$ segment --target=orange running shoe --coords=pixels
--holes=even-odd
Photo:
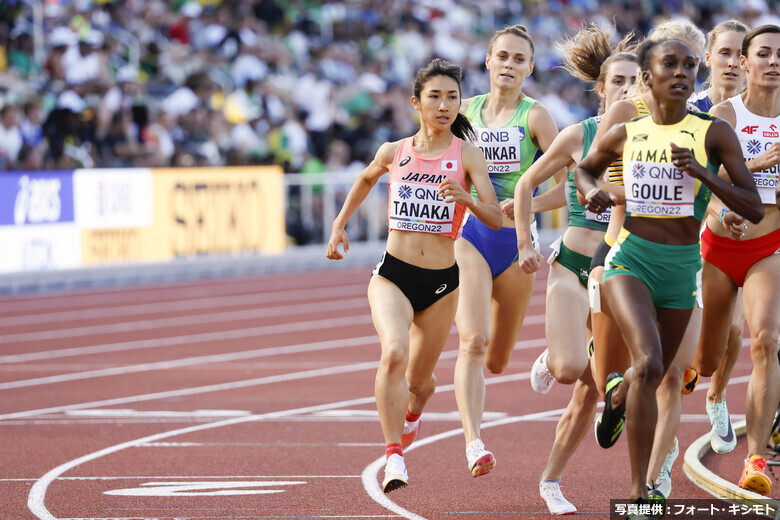
[[[419,417],[416,421],[410,422],[405,420],[402,436],[402,448],[405,449],[411,445],[419,433],[421,426],[421,420]]]
[[[771,488],[771,480],[767,472],[767,464],[765,459],[760,455],[754,455],[747,460],[743,470],[741,479],[738,483],[739,487],[765,496],[769,495]]]
[[[699,381],[699,374],[694,368],[689,368],[685,370],[683,377],[683,382],[681,390],[681,395],[687,395],[692,393],[696,387]]]

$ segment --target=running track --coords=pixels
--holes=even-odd
[[[384,496],[376,476],[383,469],[384,447],[373,400],[373,381],[379,353],[365,294],[370,268],[75,292],[2,297],[0,308],[0,519],[153,519],[390,518],[460,520],[496,518],[551,518],[538,495],[537,482],[546,462],[558,418],[572,390],[559,384],[545,397],[533,393],[527,379],[532,362],[544,348],[544,271],[538,278],[527,320],[508,369],[501,376],[490,376],[482,438],[498,459],[494,472],[474,480],[466,467],[463,439],[452,386],[458,339],[454,329],[435,372],[440,386],[426,409],[421,437],[406,454],[411,486]],[[626,440],[607,451],[599,448],[590,432],[564,474],[563,491],[587,518],[608,518],[609,499],[625,499],[630,485]],[[680,452],[708,429],[702,390],[685,399]],[[744,388],[751,365],[745,348],[728,396],[735,422],[744,412]],[[737,478],[745,451],[743,438],[734,453],[704,460],[709,467]],[[675,462],[673,498],[710,498],[683,475],[682,456]]]

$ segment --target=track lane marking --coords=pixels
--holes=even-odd
[[[274,347],[229,353],[190,357],[172,360],[131,365],[37,378],[0,383],[0,391],[4,390],[81,380],[159,370],[165,370],[184,367],[251,359],[290,354],[294,354],[368,345],[376,342],[376,336],[366,336],[349,340],[334,340],[306,344],[294,346]]]
[[[333,322],[343,322],[345,326],[349,326],[365,323],[368,318],[370,322],[370,312],[349,317],[314,321],[309,321],[304,324],[295,323],[276,325],[268,325],[243,329],[236,329],[228,331],[213,331],[184,335],[145,339],[68,348],[0,355],[0,364],[12,364],[36,361],[105,353],[111,353],[130,350],[154,348],[162,346],[173,346],[186,343],[206,342],[225,337],[236,339],[309,330],[311,327],[328,328],[327,324]],[[542,314],[527,315],[528,323],[543,323],[544,318]]]
[[[157,370],[163,370],[207,363],[216,363],[264,357],[274,354],[295,353],[318,350],[323,350],[310,347],[306,350],[283,350],[291,347],[270,347],[263,349],[244,350],[237,352],[188,357],[170,360],[84,371],[11,381],[0,383],[0,391],[26,387],[126,374]],[[306,330],[321,323],[327,323],[333,327],[359,324],[370,322],[370,314],[356,317],[348,317],[304,323],[296,323],[294,327],[288,327],[287,332]],[[240,329],[236,331],[212,332],[200,334],[210,336],[219,336],[223,339],[235,339],[235,334],[244,335],[243,331],[255,329]],[[544,321],[544,315],[532,315],[526,321],[529,325]],[[337,345],[324,347],[324,349],[339,348],[338,340],[332,340],[328,343]],[[5,358],[25,356],[29,358],[38,353],[23,355],[10,355]],[[145,344],[156,341],[153,339],[137,340]],[[457,329],[453,326],[450,334],[457,334]],[[182,343],[181,339],[174,338],[176,345]],[[146,348],[153,348],[157,346],[172,346],[171,345],[153,345]],[[282,325],[268,327],[281,328],[286,328]],[[189,335],[194,338],[200,335]],[[263,335],[272,333],[266,331]],[[371,336],[377,341],[376,336]]]
[[[63,349],[0,356],[0,364],[22,363],[28,361],[46,360],[85,355],[91,355],[141,349],[157,348],[215,341],[233,340],[259,337],[277,334],[281,335],[297,332],[310,331],[314,326],[319,329],[346,327],[370,323],[370,315],[363,314],[358,316],[276,325],[271,325],[232,330],[207,332],[158,338],[154,338]]]
[[[364,405],[374,402],[375,398],[372,396],[312,406],[254,415],[229,419],[212,423],[187,427],[151,435],[111,446],[83,456],[60,465],[47,472],[33,484],[28,496],[28,509],[41,520],[57,520],[46,508],[44,501],[47,489],[52,482],[65,472],[90,461],[142,444],[154,442],[174,436],[181,435],[228,426],[304,413],[308,413],[340,407]]]
[[[253,415],[228,419],[211,423],[186,427],[147,436],[108,447],[67,462],[54,468],[35,481],[28,495],[28,509],[41,520],[57,520],[48,510],[45,505],[45,495],[50,484],[62,474],[85,463],[138,445],[151,443],[171,437],[250,422],[266,420],[345,407],[356,406],[375,402],[375,396],[370,396],[324,404]],[[530,378],[530,371],[519,374],[500,376],[486,379],[485,384],[491,385]],[[436,389],[436,393],[448,391],[454,391],[454,384],[449,384]],[[373,363],[374,367],[378,366],[378,361]]]
[[[250,379],[225,383],[219,383],[195,387],[95,401],[38,409],[7,413],[0,415],[0,420],[15,419],[68,411],[110,406],[190,395],[263,385],[279,382],[346,373],[377,368],[379,360],[348,365],[344,365],[323,369],[318,369]],[[518,341],[514,349],[519,350],[537,348],[546,344],[545,340],[541,339]],[[458,350],[454,349],[443,352],[439,359],[449,359],[457,357]],[[372,340],[377,341],[376,336],[371,336]]]
[[[334,297],[333,288],[315,288],[263,293],[253,293],[238,295],[229,295],[205,298],[197,298],[164,300],[148,303],[100,307],[92,309],[86,309],[37,313],[6,317],[3,327],[37,324],[42,321],[57,322],[68,322],[89,319],[111,318],[155,314],[162,312],[175,312],[201,310],[231,306],[253,305],[266,303],[273,304],[281,302],[300,300],[311,301],[317,299],[327,300]],[[361,294],[365,297],[365,284],[348,284],[338,291],[338,296],[354,296]]]
[[[365,467],[361,475],[363,486],[370,498],[383,507],[409,520],[427,520],[426,518],[409,511],[403,508],[394,502],[382,491],[377,478],[378,473],[386,463],[385,456],[381,456]],[[480,424],[480,429],[484,429],[513,423],[533,420],[562,414],[566,408],[544,411],[521,416],[509,417]],[[426,445],[464,433],[462,427],[454,429],[416,441],[409,448],[404,449],[405,453]],[[531,376],[530,372],[524,375]]]
[[[194,284],[167,284],[161,283],[142,286],[104,287],[80,294],[76,291],[39,293],[35,295],[13,296],[0,297],[0,317],[11,317],[20,311],[27,312],[51,311],[57,309],[72,310],[74,306],[91,306],[98,308],[116,303],[126,304],[128,297],[135,296],[139,298],[137,304],[159,300],[161,291],[173,301],[191,299],[206,299],[232,295],[236,296],[302,290],[307,290],[305,287],[267,289],[268,279],[279,279],[271,276],[264,277],[232,279],[224,278],[213,281]],[[311,276],[312,281],[316,281],[318,287],[331,290],[339,288],[343,285],[352,285],[348,273],[343,276],[330,276],[326,278]],[[43,308],[47,304],[52,304],[47,308]],[[365,272],[370,273],[370,267]],[[298,275],[295,280],[301,280]]]
[[[243,320],[258,320],[323,312],[365,309],[366,298],[332,299],[325,303],[300,303],[269,308],[255,308],[179,316],[110,323],[18,333],[0,335],[0,343],[23,343],[55,340],[94,335],[105,335],[141,331],[149,331],[195,325],[211,325],[215,326]]]
[[[367,283],[350,283],[355,277],[335,277],[332,285],[323,285],[323,277],[316,278],[316,287],[308,288],[302,287],[265,290],[266,279],[253,279],[236,283],[236,291],[222,291],[214,289],[225,289],[228,282],[215,283],[213,289],[181,291],[192,288],[159,284],[145,287],[141,290],[149,292],[148,297],[131,304],[127,303],[127,296],[139,291],[135,289],[119,292],[103,293],[93,292],[88,294],[73,296],[73,293],[49,293],[38,295],[32,299],[8,298],[0,298],[0,317],[7,321],[21,315],[27,321],[31,316],[50,315],[60,315],[70,320],[74,315],[108,312],[104,317],[112,316],[109,309],[120,308],[131,310],[138,306],[153,306],[152,312],[156,312],[162,304],[166,309],[180,301],[184,306],[188,302],[196,302],[178,310],[185,310],[191,308],[201,308],[197,302],[207,305],[209,300],[236,299],[258,297],[271,302],[275,298],[285,300],[284,294],[292,293],[296,299],[299,294],[305,299],[307,294],[315,294],[340,292],[342,287],[356,289],[365,294]],[[532,296],[544,296],[545,288],[544,284],[538,289],[534,288]],[[172,297],[167,300],[159,300],[161,290],[165,292],[164,297]],[[93,306],[80,310],[74,310],[74,306]],[[54,303],[50,308],[42,307],[48,303]],[[540,283],[546,280],[537,277],[536,281]],[[256,290],[251,290],[254,285],[258,286]],[[33,314],[19,314],[23,312]],[[371,273],[369,268],[366,273]],[[324,280],[330,281],[331,277]]]
[[[326,404],[228,419],[211,423],[187,427],[148,436],[108,447],[65,463],[49,471],[34,483],[28,496],[28,508],[41,520],[57,520],[45,506],[45,495],[50,484],[65,472],[85,463],[125,449],[175,436],[249,422],[285,417],[298,414],[315,412],[350,406],[356,406],[375,402],[375,397],[371,396]],[[501,419],[484,424],[483,428],[491,427],[545,416],[555,412],[560,413],[565,409],[559,409],[520,416]],[[485,380],[486,386],[530,378],[530,371],[518,374],[493,377]],[[393,511],[415,516],[403,516],[411,520],[425,520],[424,518],[407,511],[391,502]],[[366,467],[360,477],[366,488],[367,483],[366,473],[379,461],[381,468],[382,456]],[[436,393],[454,390],[454,383],[437,388]],[[744,376],[739,378],[733,378],[732,383],[746,382],[750,377]],[[378,468],[373,468],[373,481],[377,489],[379,487],[376,475]],[[446,432],[451,436],[458,432],[462,432],[462,428]],[[383,494],[374,500],[382,505],[379,501],[388,498]],[[417,445],[418,447],[427,444],[423,438]],[[699,385],[698,390],[704,390],[707,385]],[[377,367],[378,362],[372,364]],[[408,449],[415,449],[414,445]],[[457,350],[451,352],[457,354]]]

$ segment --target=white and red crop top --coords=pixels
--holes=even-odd
[[[741,93],[729,99],[733,107],[736,118],[735,130],[739,139],[743,154],[746,162],[759,156],[769,149],[774,143],[780,141],[780,117],[763,117],[750,112],[744,104]],[[752,173],[763,204],[776,204],[776,191],[780,177],[780,165],[776,164],[765,170]]]
[[[468,192],[461,154],[462,140],[454,135],[448,149],[440,156],[433,158],[421,157],[413,150],[413,136],[403,140],[397,149],[390,172],[388,215],[389,229],[432,233],[448,236],[454,240],[459,236],[466,208],[464,204],[445,202],[438,192],[438,187],[444,179],[450,178],[455,180]]]

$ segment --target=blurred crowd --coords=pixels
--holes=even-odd
[[[484,63],[487,43],[494,30],[517,22],[525,25],[536,41],[535,71],[523,90],[546,104],[561,128],[593,114],[598,99],[560,68],[554,42],[577,31],[586,22],[616,26],[616,39],[631,29],[641,38],[655,22],[677,16],[689,18],[705,30],[733,16],[749,24],[779,23],[780,0],[537,0],[346,0],[338,3],[295,0],[4,0],[0,5],[0,170],[67,169],[78,167],[138,167],[280,164],[287,173],[359,171],[369,161],[380,143],[413,134],[416,125],[409,99],[415,70],[439,55],[464,67],[464,98],[490,90]]]

